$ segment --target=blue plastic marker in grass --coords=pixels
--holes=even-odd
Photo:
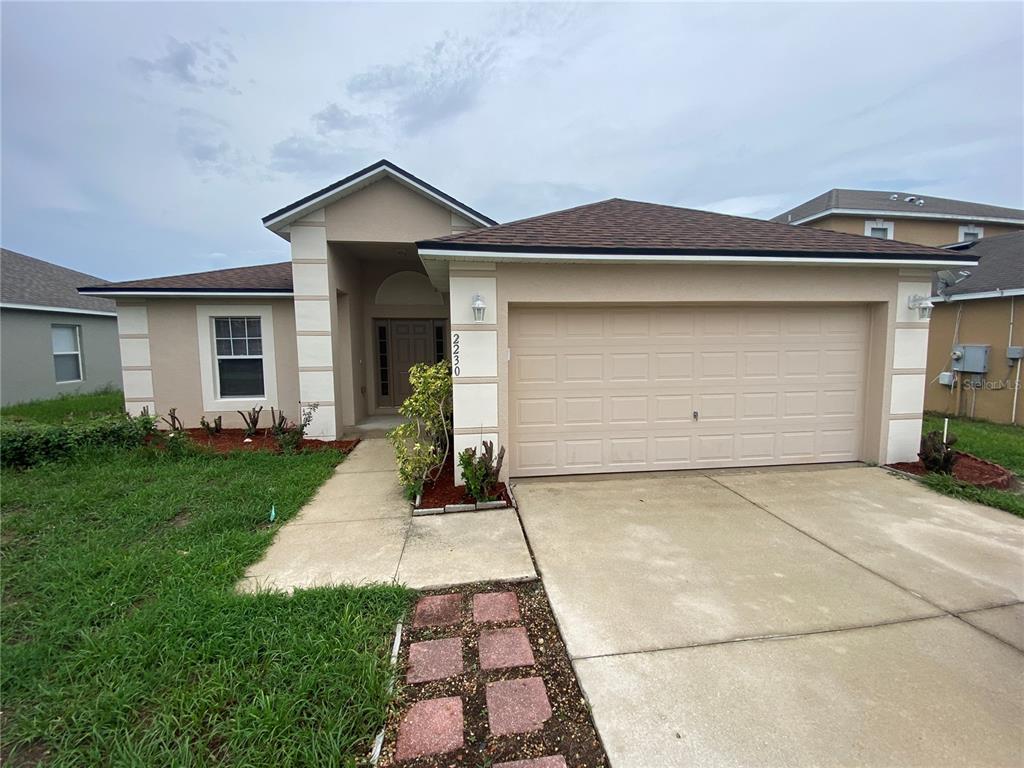
[[[276,519],[276,505],[272,505],[272,507],[269,516],[269,522],[273,523]]]

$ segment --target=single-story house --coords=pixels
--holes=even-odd
[[[290,242],[291,260],[280,264],[92,286],[82,292],[117,300],[128,408],[176,409],[188,424],[208,412],[239,424],[235,409],[272,404],[293,415],[301,403],[319,403],[310,433],[329,440],[374,415],[393,413],[408,391],[407,371],[412,363],[450,358],[453,369],[456,450],[490,439],[507,446],[506,474],[522,476],[861,460],[875,463],[913,458],[919,448],[932,269],[975,264],[968,253],[615,198],[502,225],[386,160],[379,162],[264,217],[263,225]]]
[[[3,248],[0,252],[0,400],[4,405],[120,386],[121,376],[115,304],[111,299],[80,295],[76,288],[86,283],[96,282],[99,278]]]
[[[955,415],[964,415],[1002,423],[1024,424],[1024,396],[1021,392],[1024,349],[1024,231],[948,246],[952,250],[973,256],[980,263],[969,270],[946,270],[938,273],[930,326],[925,407],[929,410]]]

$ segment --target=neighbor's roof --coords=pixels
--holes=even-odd
[[[954,246],[959,252],[973,255],[979,262],[977,266],[969,268],[971,275],[960,282],[941,291],[941,295],[949,297],[970,294],[1006,291],[1019,291],[1024,289],[1024,231],[998,236],[981,238],[966,245],[958,244]]]
[[[434,200],[445,207],[484,226],[491,226],[497,222],[387,160],[383,159],[326,187],[269,214],[262,219],[263,225],[275,231],[308,214],[383,178],[388,177]]]
[[[0,249],[0,304],[9,308],[27,308],[40,307],[48,310],[67,309],[95,313],[115,314],[115,303],[106,299],[79,295],[77,287],[88,282],[97,282],[100,278],[6,249]]]
[[[972,261],[962,255],[926,246],[788,225],[697,210],[619,199],[612,199],[518,221],[418,243],[421,252],[485,251],[506,253],[619,255],[623,256],[670,255],[811,258],[834,258],[939,261],[957,260]]]
[[[1024,225],[1024,210],[992,205],[901,192],[841,189],[833,189],[772,218],[776,222],[796,224],[830,215],[873,213],[910,216],[919,218],[940,217],[953,217],[965,220],[1002,221]]]
[[[139,293],[158,294],[201,293],[219,294],[224,293],[278,293],[289,296],[292,292],[292,266],[290,261],[271,264],[225,269],[165,277],[88,285],[79,289],[84,293],[110,295]]]

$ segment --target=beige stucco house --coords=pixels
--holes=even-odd
[[[385,160],[265,217],[264,225],[291,243],[291,260],[287,263],[88,287],[84,292],[117,300],[126,398],[130,410],[176,408],[188,424],[205,414],[225,414],[225,423],[239,423],[235,410],[259,403],[297,413],[300,404],[319,403],[311,433],[329,439],[396,409],[408,389],[406,374],[411,363],[449,358],[453,366],[455,449],[492,439],[508,447],[507,474],[522,476],[861,460],[881,462],[914,458],[920,436],[932,269],[974,264],[970,254],[835,232],[616,199],[501,225]]]
[[[773,218],[777,222],[933,246],[939,246],[1006,234],[1024,229],[1024,210],[910,193],[869,190],[833,189]]]

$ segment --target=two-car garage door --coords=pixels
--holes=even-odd
[[[860,458],[868,327],[867,308],[858,304],[804,307],[716,306],[512,308],[509,319],[510,371],[509,393],[510,469],[512,476],[546,475],[844,461]]]

